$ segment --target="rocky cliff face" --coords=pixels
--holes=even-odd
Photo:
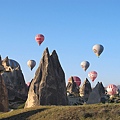
[[[69,78],[71,79],[71,82],[68,82],[67,88],[67,92],[69,95],[78,96],[79,96],[79,88],[76,84],[73,79],[73,77]]]
[[[91,85],[88,79],[86,78],[81,87],[80,88],[80,95],[83,99],[85,103],[87,101],[90,94],[92,90]]]
[[[3,79],[1,75],[0,76],[0,112],[7,112],[8,110],[8,95],[6,86]]]
[[[88,99],[87,104],[91,104],[100,103],[101,101],[101,97],[102,99],[105,95],[105,89],[101,81],[100,83],[98,82],[97,84],[90,94]]]
[[[65,75],[63,70],[60,64],[56,51],[54,50],[50,56],[48,49],[49,48],[46,48],[43,54],[43,56],[40,62],[40,64],[35,74],[35,76],[31,83],[29,90],[28,97],[27,102],[26,100],[25,108],[40,105],[66,105],[68,104],[67,95],[65,79]]]
[[[7,57],[5,59],[0,61],[4,68],[5,69],[3,73],[2,72],[2,76],[3,78],[8,91],[8,94],[9,106],[13,108],[17,108],[18,105],[26,101],[27,97],[28,90],[25,82],[24,77],[22,73],[22,71],[20,67],[19,63],[15,62],[17,61],[12,60]]]

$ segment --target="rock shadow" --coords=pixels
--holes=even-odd
[[[39,112],[41,112],[49,108],[42,108],[40,109],[34,110],[21,113],[10,117],[0,119],[1,120],[25,120],[29,117]]]

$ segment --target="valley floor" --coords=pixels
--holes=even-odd
[[[88,105],[70,106],[41,106],[25,109],[19,109],[4,113],[0,113],[0,120],[120,120],[120,104],[116,104],[112,103],[114,104],[94,104]]]

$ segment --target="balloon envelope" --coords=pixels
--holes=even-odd
[[[104,48],[102,45],[98,44],[94,45],[92,49],[93,51],[96,55],[97,56],[99,57],[102,52],[103,52]]]
[[[35,39],[39,46],[44,40],[44,36],[41,34],[37,34],[35,37]]]
[[[118,90],[117,86],[113,84],[109,84],[111,85],[108,85],[106,91],[107,89],[107,94],[112,95],[117,94],[117,90]]]
[[[81,66],[84,71],[86,71],[90,65],[91,64],[87,61],[83,61],[82,63],[81,61]]]
[[[88,73],[88,78],[89,76],[91,80],[94,81],[95,80],[97,76],[97,72],[96,71],[92,71]]]
[[[72,77],[77,86],[80,86],[81,82],[81,79],[79,77],[75,76],[72,76],[68,79],[69,80],[67,81],[72,83],[72,81],[71,77]]]
[[[35,67],[36,63],[34,60],[30,60],[27,62],[28,68],[29,66],[31,70]]]

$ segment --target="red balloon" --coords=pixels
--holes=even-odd
[[[96,71],[92,71],[88,73],[88,78],[89,76],[93,83],[94,81],[95,80],[97,76],[97,72]]]
[[[37,40],[38,45],[40,45],[44,40],[44,36],[41,34],[37,34],[35,37],[36,42]]]
[[[70,76],[74,78],[73,79],[77,86],[80,86],[81,82],[81,79],[79,77],[75,76]],[[72,79],[70,78],[69,77],[68,82],[72,82]]]
[[[112,84],[110,84],[109,86],[108,84],[106,91],[107,89],[107,94],[112,95],[116,94],[118,89],[116,85]]]

